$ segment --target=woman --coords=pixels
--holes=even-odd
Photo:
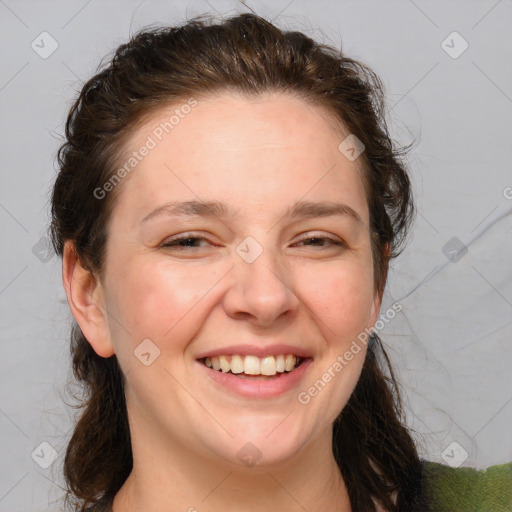
[[[283,32],[260,17],[244,14],[214,25],[198,18],[183,26],[142,32],[117,50],[110,64],[86,83],[69,114],[52,201],[52,235],[55,249],[63,257],[63,282],[75,324],[72,335],[73,369],[89,395],[68,447],[64,469],[69,488],[69,502],[78,510],[136,511],[293,510],[382,511],[428,510],[435,502],[411,436],[402,422],[400,399],[393,373],[373,328],[378,320],[389,260],[400,252],[413,212],[409,180],[385,127],[380,79],[367,67],[296,32]],[[389,378],[380,367],[387,362]]]

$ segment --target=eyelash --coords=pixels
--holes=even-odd
[[[182,249],[190,249],[195,247],[185,246],[180,246],[179,243],[183,241],[192,240],[203,240],[208,241],[207,239],[203,237],[185,236],[181,236],[167,242],[162,245],[162,247],[176,247]]]
[[[185,235],[186,236],[180,236],[169,241],[163,244],[162,247],[171,248],[176,248],[179,250],[187,250],[191,249],[200,248],[200,247],[183,246],[178,244],[185,241],[194,241],[203,240],[209,242],[206,238],[202,237],[189,236]],[[308,236],[310,237],[305,237],[297,241],[297,243],[314,240],[321,241],[328,241],[330,246],[337,246],[346,247],[345,242],[328,237],[318,236]],[[317,247],[326,247],[324,246],[314,246]]]

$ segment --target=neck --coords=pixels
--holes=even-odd
[[[153,512],[164,510],[169,511],[205,512],[216,511],[231,512],[240,511],[291,512],[309,510],[330,510],[338,512],[351,512],[350,501],[344,481],[332,453],[332,431],[328,428],[324,435],[303,448],[292,459],[263,467],[258,466],[248,467],[206,458],[179,444],[167,441],[165,450],[155,437],[150,444],[147,440],[152,437],[138,436],[136,431],[132,433],[133,469],[125,483],[116,496],[113,505],[112,512]]]

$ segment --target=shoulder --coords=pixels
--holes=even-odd
[[[484,470],[468,467],[453,468],[439,463],[428,461],[423,461],[423,469],[424,489],[433,511],[440,512],[448,511],[453,512],[458,511],[462,512],[475,510],[481,512],[505,512],[512,511],[512,462],[505,464],[492,466]]]

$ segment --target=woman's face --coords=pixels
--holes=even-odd
[[[380,303],[374,289],[368,211],[359,159],[348,159],[337,147],[350,133],[342,133],[321,109],[291,96],[275,94],[255,100],[223,94],[199,100],[191,109],[176,104],[145,121],[128,141],[122,163],[135,156],[137,163],[123,179],[109,225],[104,274],[100,292],[108,314],[103,335],[90,342],[104,356],[115,352],[127,380],[126,394],[133,435],[160,441],[147,444],[146,450],[161,450],[162,444],[174,449],[179,446],[209,460],[251,465],[251,458],[261,464],[285,461],[330,432],[332,422],[345,405],[358,380],[366,351],[363,344],[349,362],[344,355],[362,331],[374,324]],[[296,370],[286,372],[286,355],[302,356],[305,360]],[[220,372],[205,365],[207,355],[211,364],[217,364],[214,356],[224,356]],[[177,108],[180,116],[168,123]],[[334,363],[344,361],[342,369]]]

